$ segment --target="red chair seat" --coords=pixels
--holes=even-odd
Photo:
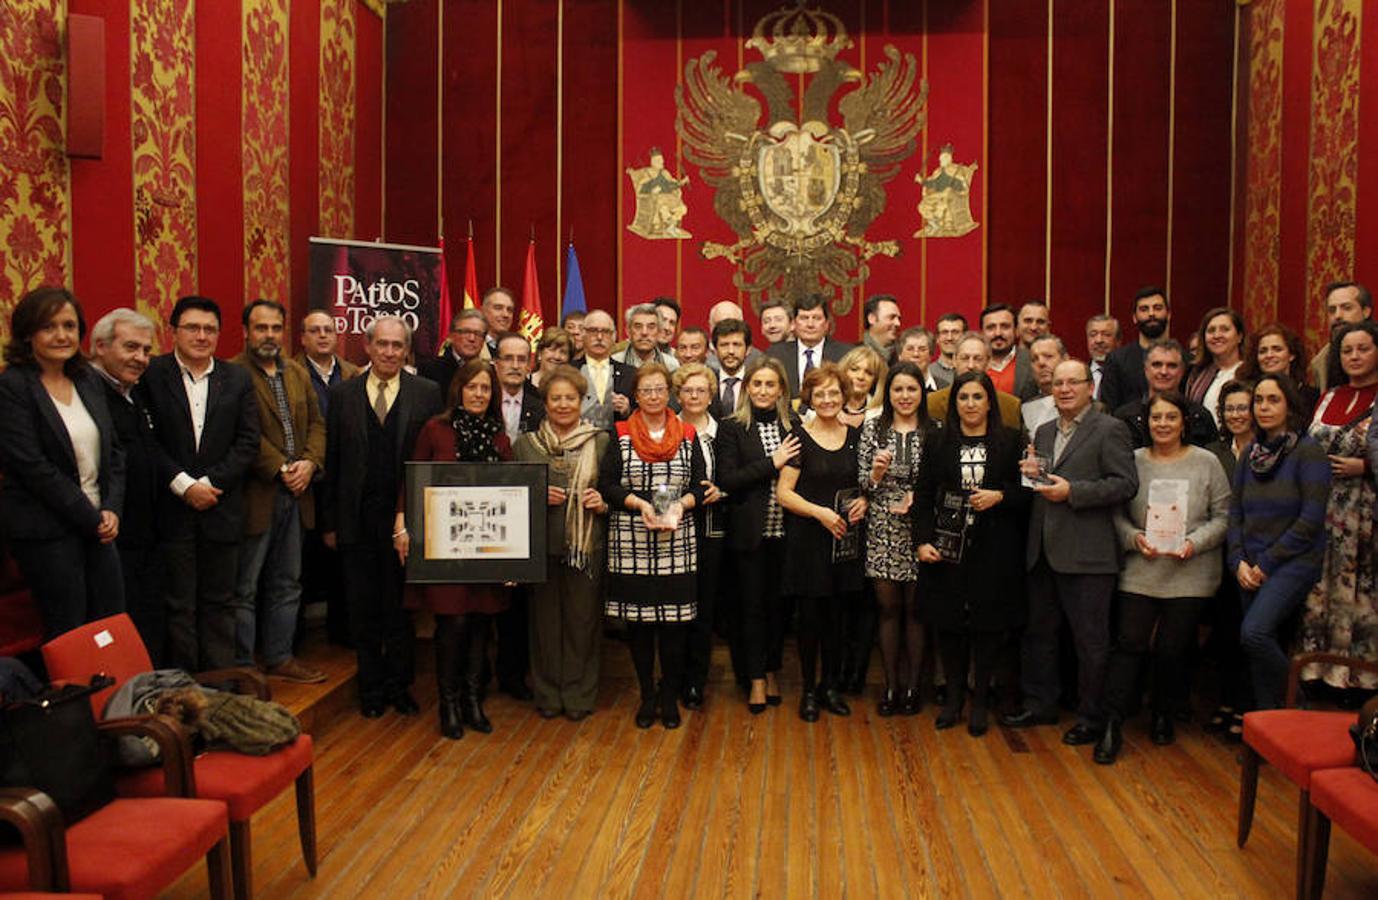
[[[1318,770],[1353,766],[1355,759],[1355,749],[1348,730],[1357,717],[1351,712],[1319,712],[1291,709],[1275,709],[1247,713],[1244,718],[1243,740],[1302,790],[1308,790],[1312,773]]]
[[[229,751],[209,751],[196,758],[195,777],[198,797],[222,801],[228,805],[230,821],[247,821],[255,812],[291,786],[313,762],[313,745],[311,736],[303,732],[293,743],[265,756],[252,756]],[[166,795],[162,768],[156,766],[121,774],[116,781],[117,793],[125,797],[153,797]]]
[[[1360,768],[1351,766],[1314,772],[1311,782],[1311,803],[1334,823],[1372,852],[1378,853],[1378,782]],[[1353,749],[1351,744],[1351,764],[1353,761]]]
[[[228,831],[226,804],[216,800],[151,798],[134,801],[117,799],[66,830],[71,887],[73,891],[99,893],[109,900],[141,900],[156,895],[177,880],[186,870],[197,864]],[[28,888],[27,862],[22,847],[8,847],[0,850],[0,890]]]

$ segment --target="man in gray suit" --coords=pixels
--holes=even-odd
[[[1078,707],[1076,724],[1063,735],[1063,742],[1072,745],[1095,743],[1104,727],[1101,698],[1110,638],[1110,606],[1120,567],[1121,554],[1112,520],[1114,510],[1137,493],[1138,481],[1129,432],[1123,422],[1092,408],[1092,382],[1087,364],[1073,358],[1055,367],[1051,387],[1059,417],[1038,427],[1030,453],[1020,467],[1036,483],[1025,557],[1029,576],[1029,620],[1022,642],[1022,687],[1025,698],[1022,710],[1002,717],[1002,724],[1013,727],[1056,723],[1059,693],[1058,643],[1061,615],[1066,614],[1074,637],[1078,662]]]

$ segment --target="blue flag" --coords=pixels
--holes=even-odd
[[[568,248],[566,264],[567,276],[563,299],[563,309],[561,319],[573,312],[587,312],[584,288],[574,246],[571,242]]]

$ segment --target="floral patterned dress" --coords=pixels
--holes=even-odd
[[[1298,650],[1302,652],[1331,652],[1378,661],[1378,606],[1375,602],[1374,554],[1374,514],[1375,492],[1373,479],[1367,473],[1352,478],[1334,478],[1326,513],[1328,539],[1321,577],[1305,601]],[[1330,455],[1364,458],[1367,431],[1372,418],[1372,407],[1341,425],[1323,422],[1340,389],[1332,389],[1323,397],[1315,413],[1309,433]],[[1340,666],[1308,666],[1301,675],[1306,679],[1320,678],[1335,687],[1378,687],[1378,678]]]

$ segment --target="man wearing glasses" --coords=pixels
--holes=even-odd
[[[488,328],[484,313],[477,309],[460,310],[452,317],[448,339],[448,348],[440,356],[424,358],[418,362],[418,374],[436,383],[440,388],[443,396],[447,396],[450,384],[454,375],[465,363],[480,356],[484,350]]]
[[[1093,384],[1087,363],[1071,358],[1055,366],[1050,384],[1058,417],[1039,426],[1020,469],[1034,485],[1026,552],[1028,579],[1028,621],[1021,647],[1022,710],[1001,717],[1005,727],[1022,727],[1057,723],[1059,693],[1059,634],[1064,614],[1074,636],[1078,677],[1077,722],[1062,735],[1065,745],[1094,744],[1105,729],[1105,714],[1101,701],[1110,641],[1110,610],[1122,555],[1113,521],[1114,510],[1137,494],[1138,480],[1129,431],[1123,422],[1092,407]]]
[[[635,369],[611,357],[615,326],[611,316],[599,309],[588,313],[584,321],[583,331],[585,356],[581,371],[588,381],[589,389],[585,395],[581,415],[583,420],[600,428],[611,429],[614,421],[628,418],[632,408],[631,398]]]
[[[174,332],[174,351],[152,360],[144,376],[157,445],[156,462],[160,484],[167,486],[159,506],[169,666],[193,671],[231,667],[235,658],[235,619],[233,602],[239,547],[244,531],[243,478],[260,449],[260,430],[254,390],[247,370],[215,358],[221,324],[219,305],[207,298],[189,295],[178,300],[169,319]]]

